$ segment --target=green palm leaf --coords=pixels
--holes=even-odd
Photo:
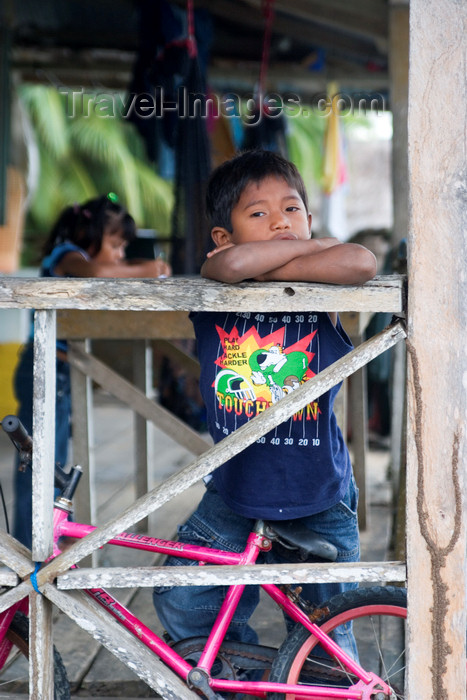
[[[140,193],[138,188],[137,163],[127,145],[121,120],[116,117],[104,118],[92,112],[89,117],[82,117],[74,120],[70,127],[70,139],[76,151],[88,162],[95,161],[108,170],[111,177],[116,173],[118,189],[122,196],[126,205],[137,221],[143,218]]]
[[[68,156],[69,150],[68,125],[62,97],[55,88],[38,85],[22,85],[19,90],[20,97],[30,115],[35,131],[40,142],[44,144],[51,158],[61,159]]]
[[[40,153],[40,175],[35,196],[31,204],[28,216],[28,228],[41,236],[50,229],[62,209],[75,201],[80,202],[110,191],[116,192],[122,204],[127,207],[139,226],[153,228],[165,234],[170,232],[171,214],[174,200],[172,186],[157,174],[147,160],[143,141],[133,124],[119,116],[118,111],[106,109],[113,101],[102,102],[89,92],[83,94],[82,99],[75,100],[70,111],[70,97],[50,87],[25,85],[20,89],[20,96],[31,118]]]
[[[56,166],[56,162],[47,157],[47,153],[44,145],[39,142],[40,170],[40,174],[33,199],[30,205],[29,215],[35,228],[44,235],[50,228],[62,207],[61,180],[62,178],[60,170]]]
[[[160,177],[148,166],[140,164],[138,171],[138,184],[141,193],[142,205],[144,212],[144,218],[141,225],[148,228],[153,228],[164,234],[169,234],[171,227],[171,214],[174,202],[174,197],[172,184],[167,182]]]
[[[100,190],[79,158],[78,155],[73,153],[66,165],[61,164],[62,177],[61,182],[62,196],[65,201],[65,206],[74,202],[81,202],[99,196]]]
[[[287,135],[287,142],[290,158],[296,165],[305,181],[319,183],[321,177],[323,150],[323,140],[325,124],[325,120],[318,115],[314,114],[311,108],[305,110],[308,116],[298,115],[294,117],[289,117],[287,121],[288,130]]]

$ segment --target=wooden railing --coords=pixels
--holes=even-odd
[[[53,676],[44,669],[51,669],[52,603],[58,607],[134,670],[147,684],[169,700],[198,697],[153,655],[78,589],[107,585],[111,579],[112,587],[149,586],[159,583],[185,585],[228,583],[297,582],[331,580],[339,566],[339,581],[406,581],[406,568],[403,562],[374,562],[351,565],[302,565],[276,566],[232,567],[189,567],[183,572],[154,568],[118,568],[69,570],[73,565],[90,555],[120,532],[134,525],[335,385],[364,366],[371,360],[406,337],[403,320],[396,320],[386,329],[357,348],[213,447],[207,447],[198,435],[191,449],[197,456],[187,467],[151,491],[140,496],[133,505],[41,568],[37,575],[37,584],[42,595],[36,593],[29,577],[38,562],[45,562],[52,550],[52,515],[55,381],[56,312],[63,309],[100,313],[118,311],[148,313],[148,323],[159,324],[160,332],[175,319],[174,311],[305,311],[389,312],[403,319],[405,311],[404,278],[399,275],[378,278],[358,287],[288,283],[247,283],[231,286],[200,279],[126,280],[0,279],[0,308],[35,308],[34,377],[33,540],[32,553],[4,532],[0,541],[0,560],[18,575],[13,578],[9,572],[1,582],[10,589],[0,597],[0,612],[28,594],[30,598],[31,624],[30,686],[32,697],[53,698]],[[71,360],[90,376],[105,371],[78,346],[71,349]],[[138,391],[134,396],[145,419],[160,421],[162,415],[159,407]]]

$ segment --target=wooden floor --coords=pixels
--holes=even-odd
[[[94,453],[98,478],[98,524],[102,524],[134,501],[133,456],[133,416],[125,407],[109,396],[97,391],[95,395],[95,448]],[[66,666],[75,697],[127,698],[154,697],[155,693],[141,681],[123,664],[62,613],[56,613],[53,638]],[[391,489],[387,477],[389,454],[383,450],[371,450],[368,459],[368,478],[369,528],[361,533],[362,561],[380,561],[388,558],[392,514]],[[154,513],[150,517],[149,532],[163,538],[172,538],[177,526],[196,505],[203,491],[203,486],[198,484]],[[152,487],[164,480],[190,462],[193,457],[185,450],[177,446],[158,430],[154,428],[153,443],[154,449]],[[252,622],[264,644],[278,645],[284,637],[284,626],[280,612],[266,599],[261,601]],[[162,631],[153,607],[151,589],[133,591],[120,589],[114,594],[151,628],[158,633]],[[0,699],[27,697],[27,662],[19,657],[0,677]],[[9,513],[12,512],[12,474],[13,452],[5,435],[0,431],[0,477]],[[146,553],[106,547],[100,553],[99,565],[151,565]]]

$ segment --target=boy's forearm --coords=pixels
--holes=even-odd
[[[299,281],[336,284],[362,284],[374,277],[376,273],[376,258],[368,249],[356,244],[345,243],[336,247],[332,246],[317,253],[298,257],[287,263],[257,277],[261,281]]]
[[[275,240],[246,243],[239,245],[234,245],[213,254],[206,260],[201,269],[201,276],[229,283],[235,283],[250,279],[261,279],[265,275],[277,270],[304,256],[311,256],[340,244],[336,239],[309,239],[307,240]]]
[[[235,283],[250,279],[256,279],[262,281],[301,281],[338,284],[362,284],[376,275],[376,260],[374,255],[367,249],[357,244],[346,243],[342,244],[335,239],[325,239],[293,240],[277,240],[249,243],[233,246],[219,252],[207,259],[201,270],[202,276],[224,282]]]

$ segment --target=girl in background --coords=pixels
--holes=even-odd
[[[129,213],[115,201],[116,197],[111,195],[90,200],[81,205],[77,204],[68,207],[61,213],[44,246],[40,277],[82,277],[127,278],[158,277],[171,275],[170,267],[162,259],[130,261],[124,259],[126,245],[136,236],[135,222]],[[66,465],[70,432],[71,408],[70,372],[67,360],[67,346],[65,341],[57,340],[55,461],[62,466]],[[13,535],[30,549],[32,542],[32,478],[31,469],[20,472],[18,458],[15,465],[14,484],[15,507],[14,514]],[[31,330],[30,339],[21,352],[14,378],[14,387],[18,405],[18,417],[31,435],[32,433],[33,373],[33,335]]]

